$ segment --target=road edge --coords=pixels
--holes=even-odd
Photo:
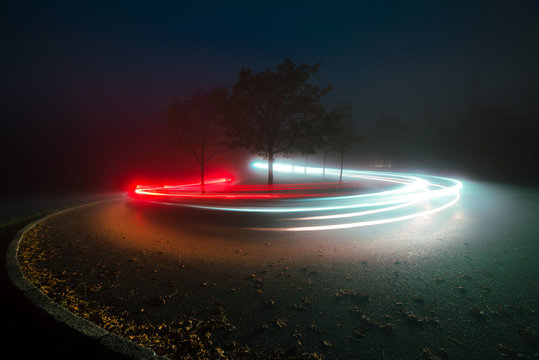
[[[108,199],[89,203],[72,207],[54,212],[34,221],[18,231],[7,247],[5,264],[8,277],[12,284],[17,288],[38,308],[42,310],[54,319],[88,338],[94,343],[107,349],[123,357],[134,359],[146,359],[151,360],[155,359],[164,360],[169,358],[159,356],[152,350],[135,343],[116,334],[112,333],[81,317],[72,313],[62,306],[56,303],[41,291],[32,283],[26,279],[19,265],[18,258],[19,245],[25,234],[34,227],[52,217],[63,213],[90,206],[94,206],[106,202],[113,201],[119,199]]]

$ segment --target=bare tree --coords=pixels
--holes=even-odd
[[[322,126],[324,121],[325,112],[323,108],[320,108],[318,115],[310,118],[295,122],[291,129],[291,133],[294,140],[293,145],[294,151],[305,157],[304,171],[306,174],[307,167],[307,163],[309,155],[315,154],[318,147],[323,140],[324,135]]]
[[[205,165],[212,159],[215,154],[225,151],[227,148],[227,142],[225,131],[222,125],[224,114],[225,105],[228,98],[228,92],[223,86],[206,91],[198,90],[183,100],[176,98],[170,103],[167,113],[168,126],[168,130],[181,150],[194,156],[200,167],[200,176],[201,192],[205,193]]]
[[[334,151],[340,154],[340,172],[339,181],[341,183],[344,164],[344,154],[354,146],[362,141],[362,137],[358,135],[352,116],[350,106],[341,106],[336,109],[326,114],[326,115],[321,126],[323,137],[322,146],[324,147],[325,155],[330,151]],[[325,157],[324,159],[324,174],[325,172]]]

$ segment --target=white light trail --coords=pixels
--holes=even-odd
[[[266,227],[254,227],[249,229],[268,231],[311,231],[345,229],[390,223],[407,220],[433,214],[448,208],[458,202],[460,196],[459,192],[463,185],[459,180],[443,177],[403,173],[372,171],[353,170],[345,169],[343,173],[343,178],[359,182],[364,181],[379,182],[392,188],[384,191],[338,196],[325,196],[274,202],[258,206],[227,205],[221,206],[189,205],[199,208],[228,211],[267,213],[279,213],[284,215],[288,213],[324,213],[310,216],[282,218],[289,223],[294,222],[301,223],[296,226]],[[277,172],[319,175],[323,172],[322,168],[307,167],[307,168],[276,163],[273,170]],[[339,176],[341,169],[325,169],[326,176]],[[255,162],[252,166],[256,169],[267,169],[267,163]],[[365,209],[360,211],[349,210]]]

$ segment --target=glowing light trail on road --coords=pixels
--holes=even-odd
[[[170,186],[138,186],[134,191],[134,197],[170,205],[179,205],[208,210],[233,212],[278,214],[283,217],[277,221],[284,222],[286,226],[262,227],[248,227],[253,230],[276,231],[309,231],[345,229],[398,222],[433,214],[448,208],[459,201],[462,184],[459,180],[443,177],[391,172],[352,170],[343,170],[343,176],[348,182],[292,184],[276,185],[237,185],[232,183],[231,179],[218,179],[206,182],[207,193],[199,193],[200,184],[186,184]],[[274,172],[320,176],[324,172],[322,168],[290,166],[285,164],[274,163]],[[338,177],[341,169],[326,169],[325,177]],[[252,168],[260,170],[267,169],[267,163],[255,162]],[[368,188],[377,188],[381,185],[385,186],[382,191],[367,192]],[[298,217],[299,212],[305,216]]]

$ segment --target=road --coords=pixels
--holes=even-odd
[[[76,280],[90,286],[101,283],[100,289],[88,297],[127,311],[133,319],[147,319],[154,322],[170,321],[185,313],[200,315],[217,304],[226,311],[227,317],[236,327],[235,341],[246,344],[264,356],[278,349],[289,349],[300,333],[302,346],[297,351],[321,353],[330,358],[343,359],[362,353],[367,358],[418,358],[425,347],[434,352],[446,351],[454,358],[490,359],[501,356],[498,343],[534,358],[538,345],[517,332],[515,328],[537,330],[537,302],[539,262],[538,190],[482,183],[464,182],[460,202],[441,212],[394,223],[340,230],[297,232],[250,231],[252,222],[270,226],[279,215],[242,214],[140,204],[125,198],[66,214],[49,222],[50,240],[59,251],[52,260],[53,270],[81,273]],[[374,328],[358,331],[366,323],[357,316],[358,309],[374,324],[391,324],[395,327],[390,336]],[[111,270],[116,275],[105,283],[96,274]],[[150,306],[152,299],[167,296],[166,304]]]

